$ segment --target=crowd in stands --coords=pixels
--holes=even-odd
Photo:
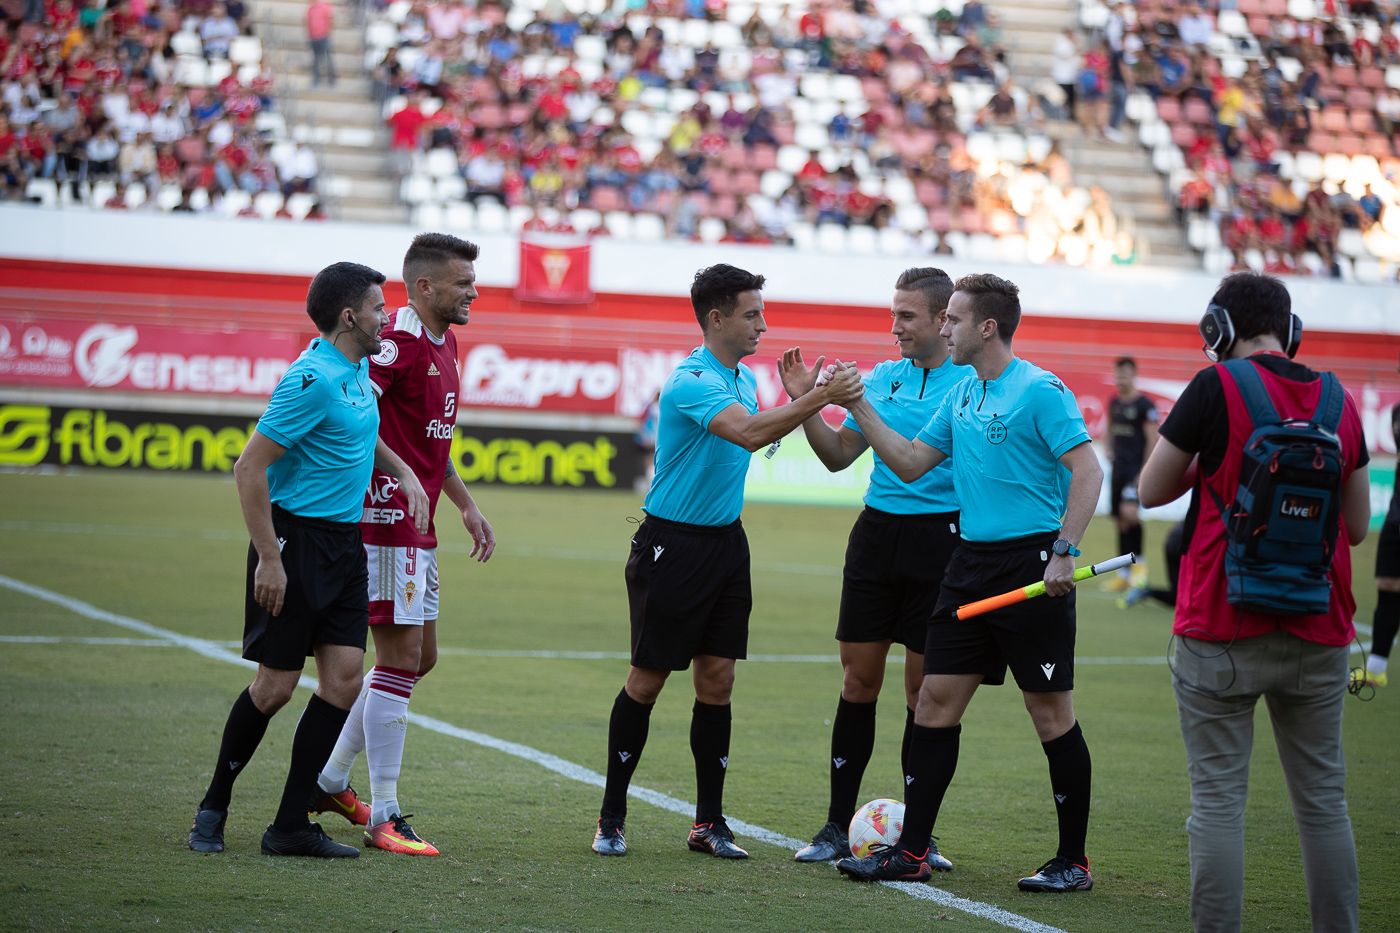
[[[440,217],[514,229],[548,215],[588,232],[908,251],[960,249],[998,237],[1003,258],[1100,262],[1133,260],[1133,237],[1113,215],[1105,195],[1074,187],[1066,161],[1036,129],[1043,118],[1037,100],[1010,81],[998,23],[980,0],[968,0],[954,13],[887,15],[867,0],[840,0],[798,9],[719,0],[654,0],[624,3],[601,15],[573,11],[560,0],[510,8],[435,0],[399,0],[367,27],[376,93],[383,102],[404,197],[426,222]]]
[[[1056,80],[1087,131],[1123,140],[1125,119],[1137,119],[1141,141],[1157,150],[1156,165],[1169,175],[1171,190],[1193,246],[1205,253],[1208,266],[1258,269],[1278,273],[1377,278],[1384,274],[1380,263],[1400,264],[1400,54],[1400,24],[1395,5],[1362,0],[1241,0],[1215,5],[1139,0],[1134,4],[1083,0],[1084,35],[1067,32],[1057,49]]]
[[[214,210],[237,216],[322,217],[315,193],[317,158],[306,146],[285,140],[285,129],[275,112],[274,79],[250,25],[245,0],[35,0],[18,7],[0,5],[0,199],[82,204],[113,209]]]

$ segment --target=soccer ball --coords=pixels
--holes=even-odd
[[[873,846],[879,844],[892,846],[896,844],[903,830],[905,807],[903,803],[889,798],[878,798],[860,807],[853,817],[848,832],[850,851],[855,858],[863,858],[869,855]]]

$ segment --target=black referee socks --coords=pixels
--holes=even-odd
[[[723,818],[723,786],[728,764],[732,721],[731,706],[706,704],[696,699],[693,709],[689,743],[695,760],[697,787],[696,824],[711,823]]]
[[[899,847],[916,855],[926,851],[942,801],[956,769],[960,745],[961,724],[938,728],[921,726],[916,723],[912,726],[905,782],[905,821]]]
[[[1370,654],[1388,658],[1400,624],[1400,593],[1379,590],[1377,604],[1373,618],[1373,635]]]
[[[1143,527],[1140,523],[1119,532],[1118,538],[1120,547],[1119,553],[1136,553],[1141,560],[1144,556],[1142,552],[1143,542]]]
[[[233,784],[260,744],[271,718],[258,710],[251,697],[249,690],[245,689],[235,701],[230,711],[222,737],[219,753],[210,784],[199,808],[227,812],[230,802]]]
[[[1086,839],[1090,805],[1091,777],[1091,757],[1077,720],[1070,730],[1058,738],[1042,743],[1048,762],[1053,794],[1056,804],[1060,839],[1058,855],[1080,865],[1086,864]]]
[[[852,702],[840,696],[832,728],[830,768],[830,794],[828,820],[844,828],[849,824],[858,804],[857,798],[862,778],[873,752],[875,738],[877,702],[860,703]]]
[[[616,698],[610,716],[608,738],[608,761],[606,782],[600,816],[610,819],[624,819],[627,811],[627,791],[648,736],[649,720],[654,704],[643,704],[631,698],[623,688]]]
[[[300,719],[294,735],[290,765],[280,805],[273,825],[277,830],[290,831],[304,828],[307,824],[307,808],[320,769],[328,760],[348,716],[349,710],[339,708],[313,693]]]

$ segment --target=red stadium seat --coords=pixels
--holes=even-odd
[[[1369,67],[1361,70],[1359,74],[1361,86],[1376,91],[1383,90],[1386,86],[1384,70],[1378,67]]]
[[[758,145],[752,148],[752,160],[750,164],[757,171],[767,171],[777,168],[777,148],[769,145]]]
[[[747,196],[760,193],[760,174],[755,171],[738,171],[733,177],[733,189],[735,194],[742,196]]]
[[[1169,124],[1175,124],[1181,120],[1181,111],[1180,104],[1177,98],[1162,94],[1157,100],[1157,111],[1161,120]]]
[[[1316,127],[1327,133],[1338,134],[1346,133],[1349,129],[1348,116],[1345,109],[1337,106],[1328,106],[1317,119]]]
[[[1368,110],[1359,110],[1353,109],[1350,114],[1349,119],[1350,130],[1364,136],[1376,128],[1373,114]]]
[[[1373,109],[1375,102],[1372,92],[1362,87],[1352,87],[1347,90],[1344,101],[1347,108],[1353,111],[1369,111]]]
[[[609,185],[593,187],[588,207],[601,213],[626,209],[625,199],[617,188]]]
[[[1214,115],[1209,105],[1199,98],[1193,97],[1186,100],[1184,108],[1184,115],[1187,122],[1198,125],[1210,125],[1214,123]]]

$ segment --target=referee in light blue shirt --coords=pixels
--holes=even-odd
[[[691,287],[692,306],[704,340],[673,372],[661,390],[654,480],[643,507],[647,515],[633,539],[625,572],[631,617],[632,662],[624,688],[614,702],[609,724],[607,781],[592,849],[600,855],[626,855],[624,831],[627,790],[646,741],[651,710],[670,673],[693,666],[696,699],[689,735],[697,776],[697,807],[688,847],[720,858],[747,858],[724,820],[722,802],[731,728],[730,698],[737,659],[745,657],[751,597],[748,545],[739,519],[751,453],[778,440],[829,403],[849,404],[863,392],[857,373],[845,371],[791,403],[759,413],[754,374],[739,360],[754,353],[766,327],[762,297],[764,278],[725,264],[699,270]]]
[[[221,852],[233,783],[254,754],[272,716],[290,700],[308,655],[316,657],[319,685],[297,724],[288,774],[276,818],[262,836],[264,854],[356,858],[359,848],[336,843],[305,817],[318,769],[328,756],[359,691],[368,623],[366,560],[358,524],[372,465],[397,476],[408,495],[410,514],[425,531],[428,507],[419,481],[390,449],[378,441],[378,407],[369,381],[366,357],[379,349],[378,333],[386,322],[381,272],[353,263],[337,263],[322,270],[310,284],[306,310],[320,333],[283,376],[233,472],[251,542],[248,556],[243,657],[259,664],[254,681],[236,700],[227,719],[212,780],[200,804],[188,839],[190,849],[206,853]]]
[[[1078,544],[1092,516],[1103,477],[1073,394],[1053,375],[1014,355],[1010,342],[1021,317],[1017,286],[993,275],[969,275],[957,281],[943,329],[954,362],[971,366],[976,372],[953,387],[934,416],[912,441],[884,424],[865,399],[851,409],[870,444],[903,480],[912,481],[951,457],[957,500],[961,506],[961,543],[949,562],[926,641],[924,672],[908,756],[905,823],[899,845],[862,859],[838,860],[838,870],[860,880],[924,880],[931,875],[925,848],[957,763],[961,718],[979,684],[1000,685],[1009,666],[1019,686],[1048,760],[1060,834],[1057,854],[1018,884],[1022,890],[1040,892],[1088,890],[1093,884],[1085,851],[1092,763],[1072,706],[1075,617],[1072,573]],[[1026,585],[1043,577],[1048,595],[963,622],[952,616],[959,605]]]
[[[876,731],[876,709],[890,647],[897,642],[905,647],[904,686],[906,709],[902,758],[907,757],[923,666],[927,630],[949,558],[958,542],[958,513],[951,463],[946,462],[909,484],[900,479],[876,452],[865,505],[849,535],[836,633],[844,677],[833,723],[828,765],[830,790],[827,821],[812,840],[794,856],[800,862],[828,861],[850,855],[847,829],[857,805],[861,782],[872,754]],[[951,361],[946,340],[940,335],[954,283],[942,269],[910,268],[898,278],[891,304],[892,332],[900,349],[900,359],[879,363],[865,380],[865,399],[885,424],[909,440],[930,420],[950,388],[974,371]],[[817,414],[802,424],[814,452],[832,472],[849,467],[868,447],[857,420],[848,413],[840,428],[832,428]],[[785,353],[780,367],[785,388],[796,398],[812,387],[824,359],[819,358],[814,369],[807,369],[798,348]],[[932,846],[928,856],[931,867],[949,871],[954,866]]]

